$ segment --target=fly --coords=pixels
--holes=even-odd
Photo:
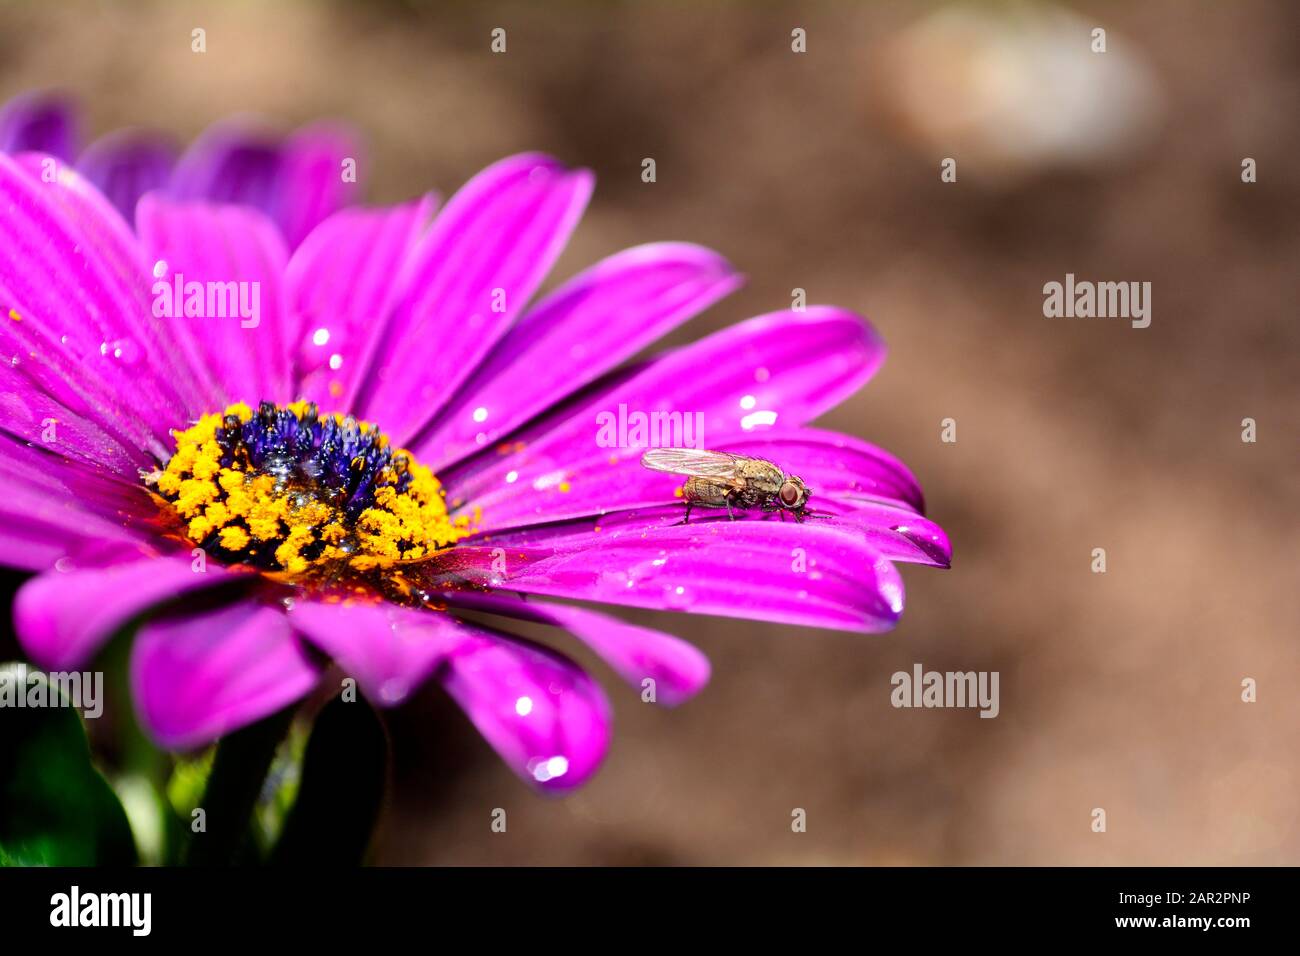
[[[728,453],[684,448],[652,448],[643,455],[640,463],[652,470],[688,476],[680,492],[686,504],[685,524],[688,520],[693,506],[726,508],[730,519],[735,520],[734,510],[758,510],[766,512],[792,513],[797,521],[803,521],[811,492],[799,477],[787,474],[777,465],[767,460]]]

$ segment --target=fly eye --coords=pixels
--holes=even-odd
[[[798,503],[800,496],[800,490],[793,482],[785,482],[781,487],[779,493],[780,500],[783,505],[787,507],[793,507]]]

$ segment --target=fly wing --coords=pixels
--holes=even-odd
[[[681,448],[652,448],[643,455],[640,463],[652,470],[702,478],[740,488],[744,487],[744,478],[740,470],[743,457],[720,452]]]

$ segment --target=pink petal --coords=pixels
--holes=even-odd
[[[121,129],[110,133],[91,144],[77,159],[77,170],[101,192],[128,221],[134,221],[134,210],[139,199],[148,192],[167,187],[177,156],[176,148],[169,140],[149,130]]]
[[[331,124],[316,124],[296,131],[283,146],[277,188],[275,217],[290,248],[295,248],[321,223],[338,211],[356,202],[360,193],[360,181],[344,181],[342,164],[346,158],[355,161],[359,179],[365,167],[361,144],[351,130]]]
[[[83,557],[97,552],[128,550],[153,533],[148,523],[157,512],[138,486],[126,484],[111,474],[100,473],[60,458],[41,448],[0,436],[0,564],[35,571],[51,568],[60,558]]]
[[[919,514],[883,503],[871,503],[843,511],[833,519],[837,526],[847,526],[860,530],[871,544],[893,561],[919,563],[942,568],[950,568],[952,551],[948,536],[939,525]]]
[[[0,430],[15,439],[79,463],[88,468],[106,469],[121,478],[137,475],[140,469],[152,466],[154,461],[129,438],[106,430],[96,420],[71,411],[68,405],[54,398],[42,387],[51,371],[48,366],[36,365],[29,370],[23,367],[20,360],[19,366],[0,363]],[[13,345],[0,333],[0,345],[8,349]],[[69,395],[66,400],[73,405],[82,404],[77,397]],[[0,288],[0,308],[6,293]]]
[[[360,144],[352,130],[331,124],[318,124],[303,128],[284,141],[265,124],[253,117],[234,117],[211,125],[186,151],[178,163],[167,189],[172,198],[249,206],[260,211],[276,223],[290,249],[296,247],[321,221],[358,198],[359,182],[344,182],[342,160],[355,159],[359,174],[365,167]]]
[[[626,250],[603,260],[569,281],[529,310],[464,386],[461,397],[442,412],[428,437],[419,442],[421,457],[436,470],[491,443],[605,373],[736,289],[742,281],[727,261],[712,251],[685,243],[655,243]]]
[[[162,746],[175,751],[198,747],[275,712],[301,698],[313,688],[319,673],[297,642],[281,609],[245,601],[216,609],[151,620],[140,629],[135,641],[131,664],[133,695],[142,723]]]
[[[289,613],[290,624],[333,658],[346,674],[355,678],[372,701],[384,707],[399,704],[431,674],[435,674],[510,768],[531,784],[553,791],[578,787],[595,769],[609,744],[609,705],[599,687],[572,662],[556,653],[456,619],[444,612],[378,603],[305,601],[297,603]]]
[[[38,171],[46,158],[29,154],[16,160],[0,155],[0,204],[9,210],[0,220],[0,349],[10,374],[20,376],[72,415],[94,423],[125,448],[162,454],[167,446],[167,428],[184,421],[193,404],[190,366],[179,357],[166,325],[152,319],[143,250],[119,215],[89,184],[66,167],[59,167],[54,182],[45,182]]]
[[[231,576],[218,566],[208,566],[203,574],[196,571],[188,554],[181,556],[151,556],[102,567],[62,566],[29,580],[17,593],[14,604],[15,629],[22,646],[34,661],[48,670],[73,669],[84,665],[115,631],[148,608],[191,591],[228,582]]]
[[[285,277],[286,300],[293,317],[299,377],[296,395],[317,402],[323,410],[351,410],[361,375],[378,345],[398,288],[394,280],[437,204],[432,196],[413,202],[383,209],[349,209],[335,214],[314,230],[292,255]]]
[[[448,614],[430,610],[403,608],[388,603],[347,600],[339,603],[325,603],[315,600],[298,600],[289,613],[289,622],[294,628],[333,659],[347,675],[354,678],[371,701],[380,706],[395,706],[405,700],[463,638],[463,624]]]
[[[581,786],[597,769],[607,749],[611,731],[610,705],[601,688],[572,661],[550,650],[474,627],[447,660],[439,675],[444,686],[511,769],[527,782],[549,792],[565,792]]]
[[[50,154],[64,160],[70,160],[75,152],[78,137],[75,111],[70,101],[61,94],[40,90],[16,96],[4,104],[0,111],[0,152],[13,153],[36,151]]]
[[[10,491],[8,495],[0,495],[0,508],[16,513],[29,509],[27,504],[17,504],[16,498],[25,494],[28,502],[44,498],[52,505],[78,509],[83,515],[104,518],[114,527],[148,533],[151,537],[157,533],[158,507],[140,483],[138,475],[124,477],[104,467],[92,467],[58,454],[59,448],[0,437],[0,479]],[[106,529],[99,527],[87,532],[94,536],[102,535]]]
[[[282,163],[281,149],[275,134],[257,119],[238,115],[210,125],[188,147],[177,163],[166,191],[175,200],[209,201],[213,203],[247,205],[274,218],[276,210],[276,191]]]
[[[176,315],[168,320],[186,342],[193,359],[209,370],[216,382],[221,404],[242,400],[255,407],[259,401],[288,402],[292,397],[286,309],[282,305],[281,284],[288,254],[276,228],[262,213],[242,206],[219,206],[204,202],[175,202],[152,192],[137,205],[137,227],[151,260],[166,263],[153,285],[154,294],[174,307],[183,306],[192,283],[241,283],[236,288],[252,312],[256,301],[258,314],[245,318],[238,314],[194,316]],[[177,278],[183,279],[182,296],[166,295],[168,288],[174,292]],[[241,304],[223,310],[238,313]]]
[[[557,627],[568,631],[591,648],[629,684],[639,691],[644,690],[647,678],[654,682],[656,704],[673,707],[691,698],[707,685],[710,675],[709,660],[700,650],[687,642],[664,632],[628,623],[609,615],[583,608],[540,601],[527,601],[500,593],[457,592],[447,596],[454,606]]]
[[[553,159],[536,153],[505,158],[477,175],[452,197],[412,256],[400,281],[402,292],[357,410],[358,415],[381,424],[398,445],[407,444],[463,381],[467,379],[518,316],[565,245],[589,198],[593,181],[589,171],[567,171]]]
[[[728,520],[698,520],[682,526],[679,508],[664,508],[643,513],[619,513],[594,522],[578,521],[497,535],[462,544],[422,569],[432,587],[454,587],[462,581],[481,587],[639,607],[735,617],[864,632],[887,631],[897,623],[904,604],[903,582],[894,565],[857,529],[830,521]]]
[[[787,473],[800,476],[811,490],[810,508],[838,513],[876,501],[917,511],[924,506],[920,485],[904,464],[890,453],[851,436],[813,429],[769,429],[707,438],[708,449],[770,460]],[[501,483],[474,497],[472,503],[483,510],[482,529],[494,531],[530,524],[599,515],[618,510],[649,508],[676,501],[684,476],[653,471],[639,464],[645,449],[637,448],[595,448],[568,464],[559,480],[535,482],[528,495],[519,489],[518,481]]]
[[[456,505],[481,503],[503,488],[536,502],[538,492],[553,487],[563,494],[563,486],[576,476],[571,463],[589,461],[597,454],[613,455],[617,448],[602,447],[602,421],[616,422],[624,405],[629,413],[677,413],[679,421],[699,421],[705,447],[713,435],[760,434],[769,426],[798,427],[832,407],[860,388],[884,359],[884,345],[863,318],[833,307],[810,306],[806,312],[779,312],[750,319],[680,349],[667,352],[576,405],[523,430],[502,454],[484,454],[441,475]],[[486,521],[499,522],[485,506]]]

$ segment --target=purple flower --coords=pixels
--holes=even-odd
[[[313,228],[337,211],[358,201],[362,147],[354,133],[341,125],[324,123],[307,126],[284,138],[276,134],[255,118],[238,117],[211,126],[182,153],[170,139],[153,130],[131,128],[112,131],[80,151],[77,114],[71,102],[59,94],[37,91],[14,98],[0,108],[0,153],[40,152],[75,165],[80,173],[102,192],[129,222],[133,218],[137,201],[149,191],[159,190],[176,199],[204,199],[224,203],[248,205],[265,212],[278,226],[290,249],[296,248]],[[354,176],[343,178],[343,164],[351,159]]]
[[[270,219],[255,209],[148,194],[138,205],[135,233],[96,189],[66,169],[55,184],[42,181],[40,155],[0,158],[0,350],[4,405],[0,441],[0,562],[37,573],[17,595],[14,621],[25,652],[49,670],[77,668],[117,629],[143,616],[132,647],[133,696],[143,723],[166,748],[193,748],[291,704],[312,690],[331,660],[379,706],[396,705],[428,679],[442,684],[516,773],[549,791],[577,787],[595,770],[608,745],[611,711],[601,687],[564,655],[509,634],[511,620],[551,625],[584,641],[639,692],[671,707],[708,682],[708,660],[678,638],[563,599],[879,633],[894,626],[904,606],[898,560],[947,567],[951,550],[942,529],[924,517],[920,485],[896,457],[857,439],[807,425],[859,388],[883,361],[885,346],[862,317],[828,306],[770,313],[630,366],[627,360],[737,287],[741,279],[718,254],[681,242],[640,246],[609,257],[529,304],[578,222],[594,185],[592,175],[538,154],[509,157],[476,175],[430,223],[434,201],[340,211],[322,222],[291,255]],[[766,458],[808,483],[817,517],[699,511],[684,525],[678,478],[641,467],[642,448],[601,446],[597,421],[617,411],[697,413],[710,449]],[[158,306],[188,284],[260,290],[259,322],[189,315]]]

